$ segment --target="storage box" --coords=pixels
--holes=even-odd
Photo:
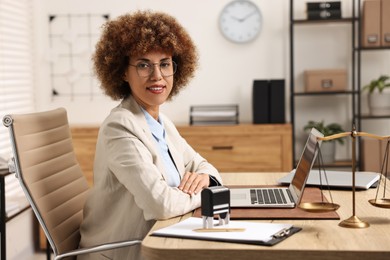
[[[381,9],[381,45],[384,46],[390,46],[390,0],[382,0],[381,3],[382,4]]]
[[[381,0],[364,0],[363,4],[362,17],[362,22],[361,26],[362,30],[362,41],[361,43],[363,47],[379,47],[381,42],[380,38],[381,32]]]
[[[326,19],[330,20],[335,19],[341,19],[341,11],[339,10],[320,10],[318,11],[307,11],[307,19],[310,20],[322,20]]]
[[[305,84],[305,92],[315,92],[338,91],[345,91],[347,88],[347,73],[345,69],[323,69],[319,70],[307,70],[304,72]]]
[[[322,1],[320,2],[308,2],[306,3],[307,9],[307,19],[310,20],[314,20],[333,19],[340,19],[341,17],[341,1],[337,1],[337,2],[334,1],[330,2]]]
[[[327,10],[341,10],[341,1],[319,1],[317,2],[307,2],[306,5],[307,11]]]
[[[364,171],[381,172],[382,165],[384,160],[385,156],[387,141],[385,140],[381,140],[365,138],[362,138],[362,163],[361,161],[362,170]],[[387,169],[387,174],[389,174],[390,173],[390,169]],[[388,160],[390,160],[390,154],[388,154]]]

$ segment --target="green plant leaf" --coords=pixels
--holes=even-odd
[[[315,128],[325,136],[328,136],[336,134],[343,132],[345,132],[341,125],[337,123],[332,123],[325,125],[325,124],[324,120],[320,121],[317,121],[309,120],[307,124],[304,127],[304,131],[307,131],[313,129],[311,128]],[[344,140],[343,138],[340,138],[335,140],[341,144],[344,144]]]
[[[367,91],[371,94],[372,93],[376,90],[380,93],[382,93],[385,88],[390,87],[390,83],[386,83],[390,78],[390,76],[386,75],[382,75],[378,77],[378,79],[371,80],[370,83],[364,86],[363,85],[362,91]]]

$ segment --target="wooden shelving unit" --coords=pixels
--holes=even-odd
[[[294,161],[297,161],[295,148],[296,144],[296,129],[304,126],[297,126],[296,121],[297,114],[296,105],[296,99],[299,98],[299,102],[308,97],[321,97],[330,99],[336,95],[339,96],[345,96],[345,98],[352,97],[351,112],[349,118],[351,122],[351,126],[355,124],[355,115],[359,115],[360,110],[356,110],[356,105],[355,103],[359,94],[359,90],[356,86],[355,82],[356,74],[355,76],[356,70],[355,69],[351,69],[351,73],[347,76],[351,83],[351,88],[345,91],[307,92],[297,91],[295,71],[295,66],[298,61],[295,57],[294,53],[296,46],[300,43],[296,38],[295,33],[296,27],[299,26],[299,27],[309,25],[318,26],[318,28],[330,25],[335,26],[346,25],[351,27],[351,49],[352,55],[351,66],[354,68],[356,65],[356,58],[353,52],[354,48],[353,47],[356,36],[355,33],[358,19],[354,10],[351,17],[344,17],[340,19],[309,20],[305,19],[296,19],[294,9],[294,1],[290,0],[290,103],[291,119],[293,139],[293,151]],[[355,4],[355,0],[351,0],[353,10],[356,9]],[[340,163],[335,163],[335,167],[339,167]],[[321,33],[328,33],[323,30],[321,30]]]

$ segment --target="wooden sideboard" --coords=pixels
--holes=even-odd
[[[291,170],[293,166],[292,157],[292,130],[290,124],[241,124],[237,125],[203,126],[177,126],[178,130],[181,134],[193,148],[217,168],[221,172],[286,172]]]
[[[178,130],[191,146],[211,163],[221,172],[283,172],[290,171],[293,165],[292,158],[292,135],[291,124],[238,124],[240,125],[208,126],[177,126]],[[98,132],[98,127],[94,126],[72,126],[71,130],[74,148],[76,156],[87,179],[90,186],[93,186],[93,166],[96,143]]]
[[[73,142],[74,150],[78,161],[84,174],[86,177],[89,185],[92,186],[93,184],[93,167],[94,159],[96,144],[99,128],[91,126],[86,127],[84,126],[71,126],[71,131]]]

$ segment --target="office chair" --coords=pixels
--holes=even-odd
[[[13,159],[16,175],[54,253],[55,260],[87,253],[91,253],[140,244],[142,240],[121,241],[98,245],[86,248],[79,248],[80,236],[79,228],[83,217],[83,209],[89,187],[74,154],[72,140],[66,111],[63,107],[54,110],[28,114],[8,115],[3,118],[3,124],[9,128],[10,136],[13,152]]]

